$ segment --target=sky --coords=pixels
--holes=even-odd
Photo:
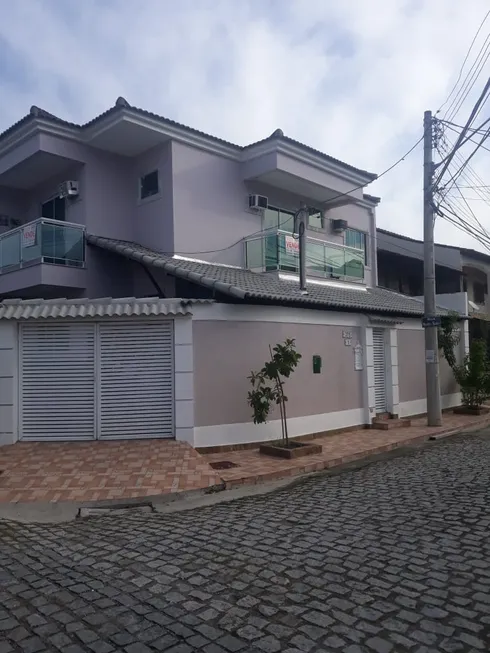
[[[421,136],[424,110],[438,111],[453,87],[469,46],[489,7],[488,0],[295,0],[39,0],[0,0],[0,132],[19,119],[35,104],[63,118],[83,123],[113,105],[118,96],[124,96],[129,103],[239,144],[260,140],[280,127],[285,134],[348,163],[379,174],[407,152]],[[377,212],[378,226],[416,238],[422,238],[422,145],[403,162],[365,190],[383,198]],[[482,249],[481,245],[438,217],[435,238],[440,242]],[[464,124],[490,73],[489,60],[453,122]],[[473,189],[462,189],[467,201],[484,227],[490,230],[490,208]],[[471,161],[483,184],[490,184],[489,152],[481,149]],[[490,30],[490,18],[480,33],[465,70],[469,69]],[[481,121],[490,115],[490,100],[480,115]]]

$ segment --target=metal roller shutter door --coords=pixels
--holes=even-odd
[[[385,412],[387,407],[386,392],[386,371],[385,348],[385,335],[383,329],[373,329],[373,347],[375,394],[375,402],[376,412],[379,413]]]
[[[100,439],[141,438],[174,438],[174,401],[173,320],[163,322],[131,323],[101,323],[99,329],[99,418],[98,433]]]
[[[21,380],[20,389],[20,438],[26,440],[82,440],[95,438],[95,325],[79,323],[73,324],[37,324],[21,324],[20,329],[20,342],[21,346],[20,367]]]

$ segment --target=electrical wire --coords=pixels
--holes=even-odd
[[[461,130],[466,128],[462,125],[449,121],[441,119],[437,119],[438,122],[445,126],[449,126]],[[476,128],[472,127],[468,127],[467,130],[474,133],[478,133],[482,134],[486,132],[483,129],[482,131],[481,126]],[[485,120],[483,124],[487,123],[488,121],[489,120]]]
[[[464,197],[457,183],[454,181],[450,188],[437,189],[437,194],[439,197],[439,203],[435,208],[435,212],[460,230],[467,234],[481,244],[485,249],[489,249],[490,245],[490,236]],[[463,157],[457,152],[457,157],[455,157],[455,162],[451,162],[448,169],[452,172],[452,167],[458,159],[464,163]],[[444,157],[445,152],[441,153],[441,149],[446,150],[445,145],[441,142],[437,147],[439,154]],[[449,192],[454,187],[459,194],[459,197],[449,197]],[[440,212],[442,206],[451,213],[451,217]],[[482,199],[488,202],[487,198],[483,196]],[[456,209],[451,205],[456,204]]]
[[[478,233],[474,231],[470,225],[466,221],[462,219],[460,215],[447,206],[444,206],[444,211],[440,205],[435,210],[438,215],[464,233],[470,236],[476,240],[486,249],[490,252],[490,240],[483,237]],[[445,211],[449,211],[453,216],[448,215]]]
[[[474,141],[472,136],[468,136],[467,138],[466,136],[465,142],[469,141],[473,143],[477,143]],[[447,125],[450,130],[456,133],[458,133],[458,131],[453,127],[449,125]],[[488,132],[483,132],[479,130],[478,130],[473,133],[481,134],[486,135],[484,134]],[[490,152],[490,148],[488,148],[483,145],[481,145],[482,149],[484,149]],[[487,121],[486,122],[490,122],[490,119]]]
[[[462,171],[460,177],[469,185],[466,187],[472,187],[480,198],[485,201],[490,205],[490,189],[485,189],[485,185],[483,180],[470,165],[467,165]],[[464,159],[460,152],[456,151],[453,159],[461,165],[464,164]],[[441,156],[445,156],[447,150],[442,142],[440,143],[437,149]],[[445,136],[447,143],[447,145],[454,149],[454,144]],[[451,191],[451,187],[447,188],[447,192]],[[441,154],[441,148],[443,151]]]
[[[485,43],[487,43],[484,54],[486,54],[485,59],[481,61],[479,68],[477,68],[465,87],[466,91],[461,97],[459,101],[451,113],[447,118],[451,120],[456,116],[466,100],[469,94],[472,90],[476,83],[485,65],[490,57],[490,34],[486,39]],[[481,110],[480,108],[475,116],[477,116]],[[444,117],[446,117],[446,113]]]
[[[444,118],[452,119],[457,113],[475,84],[490,54],[487,54],[490,44],[490,33],[486,38],[477,55],[473,64],[467,73],[465,79],[456,95],[451,102],[444,115]],[[463,69],[468,59],[474,44],[480,32],[490,13],[487,12],[480,25],[471,44],[464,62]]]
[[[464,128],[457,140],[453,149],[449,155],[444,161],[440,172],[437,178],[433,183],[433,188],[438,187],[448,167],[464,140],[466,128],[471,125],[480,108],[482,107],[487,100],[490,88],[490,77],[486,83],[472,110]],[[470,156],[467,161],[469,161],[478,149],[478,146]],[[486,136],[482,136],[482,142],[485,140]]]
[[[483,26],[490,15],[490,11],[489,10],[482,20],[471,42],[459,71],[459,73],[456,81],[448,96],[442,105],[441,105],[436,113],[439,113],[442,109],[448,102],[456,89],[461,79],[466,62],[467,62],[473,47],[480,32]]]

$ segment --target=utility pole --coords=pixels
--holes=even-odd
[[[424,116],[424,193],[423,201],[424,213],[424,309],[426,380],[427,410],[427,420],[428,426],[440,426],[442,422],[439,367],[438,338],[438,327],[436,317],[436,295],[435,272],[433,188],[434,165],[432,156],[433,152],[433,120],[431,111],[425,111]]]
[[[305,293],[307,292],[306,281],[306,232],[308,217],[308,209],[305,203],[302,203],[300,209],[298,217],[299,250],[299,268],[300,290]]]

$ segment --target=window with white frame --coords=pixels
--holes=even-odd
[[[269,206],[264,212],[263,226],[264,230],[272,230],[276,229],[294,234],[295,226],[295,213],[293,212],[280,209]]]
[[[308,219],[308,227],[317,230],[322,230],[324,226],[324,219],[323,212],[315,209],[310,209]]]
[[[158,170],[155,170],[140,177],[139,192],[139,196],[140,200],[144,200],[150,197],[157,195],[159,192],[159,177]]]
[[[368,257],[367,238],[367,234],[364,232],[352,229],[347,229],[345,232],[345,245],[353,248],[358,249],[364,252],[364,264],[368,266]]]

